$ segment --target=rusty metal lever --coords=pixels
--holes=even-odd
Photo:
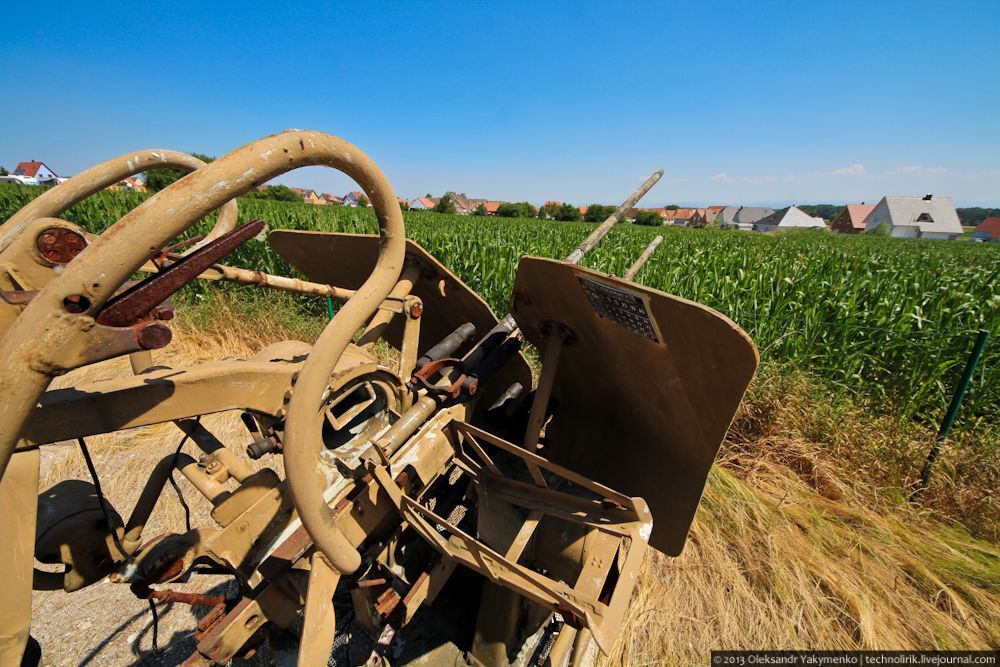
[[[265,225],[264,220],[254,220],[223,235],[170,265],[158,273],[148,277],[131,288],[109,300],[94,317],[99,324],[117,327],[126,327],[143,318],[158,305],[236,248],[261,232]]]

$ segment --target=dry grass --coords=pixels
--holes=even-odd
[[[994,431],[969,433],[951,450],[919,507],[904,501],[934,434],[884,418],[872,418],[854,406],[835,405],[799,374],[764,372],[741,408],[717,466],[713,469],[686,548],[679,558],[654,557],[647,562],[635,596],[629,621],[609,660],[610,664],[706,664],[710,649],[834,649],[995,648],[1000,645],[1000,549],[996,547],[998,501],[988,490],[996,489],[997,458],[979,457],[978,467],[957,459],[978,447],[988,451]],[[992,541],[975,538],[955,521],[961,519]]]
[[[836,403],[802,375],[778,370],[762,374],[742,407],[719,462],[713,470],[684,555],[674,559],[657,556],[647,561],[625,629],[608,661],[612,664],[703,664],[711,648],[983,648],[1000,646],[1000,551],[996,548],[999,501],[985,490],[998,488],[996,432],[985,429],[965,435],[945,454],[934,484],[918,509],[902,501],[934,434],[868,414],[861,408]],[[35,593],[35,632],[54,664],[118,664],[144,656],[151,645],[145,604],[130,598],[125,587],[101,583],[67,599],[60,593]],[[267,344],[290,336],[310,340],[322,324],[286,309],[264,313],[217,298],[177,319],[175,342],[156,357],[158,362],[181,364],[252,354]],[[140,492],[139,484],[158,459],[174,451],[181,433],[170,424],[88,439],[108,495],[117,508],[131,508]],[[68,477],[87,478],[82,458],[73,446],[57,446],[45,468],[43,486]],[[183,513],[174,495],[166,493],[152,518],[147,536],[183,529]],[[160,640],[191,646],[187,629],[195,623],[186,608],[167,610]],[[206,416],[205,425],[227,443],[241,445],[247,437],[235,414]],[[119,360],[81,370],[58,381],[60,385],[129,373],[127,362]],[[208,521],[207,504],[181,479],[195,523]],[[166,665],[186,656],[179,650],[155,660]],[[980,536],[973,539],[958,521]],[[113,605],[116,614],[99,613]]]

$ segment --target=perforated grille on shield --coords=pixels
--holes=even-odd
[[[660,343],[645,302],[640,295],[593,280],[583,276],[578,276],[582,288],[592,306],[598,314],[630,332]]]

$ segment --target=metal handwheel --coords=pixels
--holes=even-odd
[[[0,226],[0,252],[4,251],[24,230],[29,223],[40,218],[58,218],[69,209],[94,194],[130,176],[154,169],[169,168],[192,172],[205,166],[205,162],[193,156],[180,152],[162,149],[151,149],[124,154],[82,172],[65,182],[39,195],[12,216]],[[235,198],[221,206],[217,223],[201,243],[205,244],[234,229],[237,223],[237,204]]]
[[[405,237],[404,222],[395,195],[386,178],[368,156],[349,143],[331,135],[310,131],[287,131],[256,141],[193,172],[124,216],[83,251],[87,261],[71,262],[32,299],[6,332],[0,352],[0,366],[7,370],[0,380],[0,392],[6,397],[0,408],[0,475],[6,470],[23,425],[54,376],[95,361],[132,352],[119,327],[101,325],[95,319],[104,305],[151,255],[202,218],[235,197],[276,176],[302,166],[323,165],[338,169],[355,180],[370,199],[377,217],[380,236],[379,257],[372,274],[332,319],[317,341],[295,385],[287,418],[285,452],[289,491],[304,526],[319,550],[339,572],[353,572],[361,558],[331,521],[322,494],[326,485],[319,473],[320,408],[329,377],[356,330],[370,318],[398,280],[404,259]],[[30,221],[38,212],[7,223],[13,226]]]

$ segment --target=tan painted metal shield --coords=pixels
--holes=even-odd
[[[643,497],[652,511],[654,525],[649,545],[673,556],[681,553],[711,466],[740,401],[759,363],[758,351],[749,336],[728,318],[702,305],[624,280],[560,261],[526,256],[519,265],[511,309],[527,340],[542,349],[546,332],[556,323],[570,330],[575,338],[560,354],[553,395],[559,404],[545,432],[548,443],[541,455],[627,495]]]
[[[417,243],[407,239],[405,266],[416,265],[422,269],[421,277],[414,285],[412,293],[423,301],[424,313],[421,319],[419,349],[421,354],[465,322],[472,322],[477,328],[477,337],[482,337],[499,322],[486,302],[439,261]],[[269,242],[276,251],[311,280],[350,289],[357,289],[367,279],[374,267],[378,256],[378,236],[374,235],[288,230],[275,230],[269,234]],[[479,407],[488,407],[512,382],[519,382],[526,387],[530,386],[530,369],[521,355],[517,355],[480,390]],[[402,339],[402,318],[397,317],[388,325],[384,338],[398,349]]]

